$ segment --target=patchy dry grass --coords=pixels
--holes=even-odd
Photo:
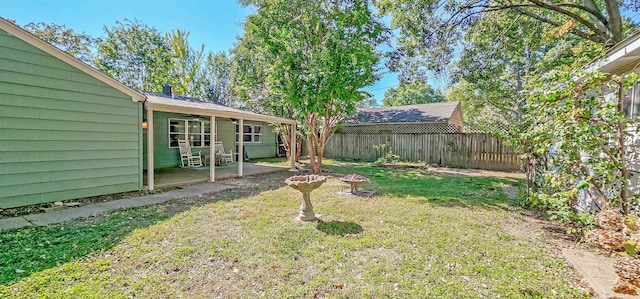
[[[315,211],[323,216],[320,223],[302,223],[294,221],[301,195],[285,187],[230,201],[221,201],[193,208],[154,225],[134,230],[114,247],[75,261],[61,263],[57,266],[37,272],[14,283],[0,286],[0,296],[25,298],[44,297],[120,298],[229,297],[341,297],[345,298],[378,297],[463,298],[487,297],[520,298],[574,298],[587,296],[569,287],[564,262],[550,257],[543,247],[527,239],[510,234],[501,228],[513,216],[508,200],[499,190],[502,184],[519,186],[518,180],[443,175],[412,169],[387,169],[352,164],[327,166],[330,171],[344,173],[356,172],[371,178],[373,182],[365,187],[379,192],[379,196],[366,199],[337,195],[343,187],[334,177],[311,195]]]

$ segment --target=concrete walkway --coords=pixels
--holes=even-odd
[[[166,202],[172,199],[176,199],[216,192],[232,188],[236,188],[236,186],[216,183],[201,183],[166,192],[159,193],[136,197],[123,199],[77,207],[73,207],[58,211],[37,214],[33,214],[17,217],[0,219],[0,231],[5,230],[20,228],[28,226],[44,226],[56,223],[60,223],[79,218],[95,216],[108,211],[152,205]]]
[[[637,298],[639,297],[629,295],[621,294],[613,292],[612,287],[616,284],[617,276],[613,266],[615,259],[596,254],[585,250],[569,249],[563,249],[562,253],[565,258],[581,276],[585,278],[593,290],[597,293],[596,298],[611,298],[628,299]]]

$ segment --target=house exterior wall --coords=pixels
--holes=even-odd
[[[454,125],[462,130],[464,126],[464,122],[462,113],[461,106],[459,103],[449,119],[448,123],[451,125]]]
[[[173,148],[169,147],[169,119],[192,119],[191,115],[154,111],[154,156],[155,168],[160,168],[175,167],[181,164],[178,148]],[[245,121],[245,125],[262,125],[262,143],[251,143],[245,142],[244,145],[248,158],[253,158],[276,157],[276,143],[277,137],[270,126],[266,123]],[[235,123],[229,119],[221,118],[216,118],[217,133],[216,140],[222,142],[226,153],[231,150],[236,154]],[[147,161],[146,157],[147,153],[147,130],[144,130],[143,136],[144,144],[144,169],[147,169]],[[192,152],[201,152],[202,156],[210,153],[209,145],[201,147],[192,147]],[[207,120],[209,116],[203,116],[199,119]]]
[[[277,155],[277,133],[275,133],[273,128],[266,123],[262,122],[244,121],[245,125],[262,125],[262,143],[250,143],[244,142],[245,151],[249,159],[261,158],[276,157]],[[225,147],[226,150],[226,144]]]
[[[142,117],[141,104],[133,102],[131,97],[0,29],[0,208],[5,208],[57,201],[140,189],[142,185],[140,173],[140,148],[139,139]]]
[[[631,125],[626,129],[627,135],[625,146],[627,160],[625,162],[626,166],[631,172],[627,189],[629,197],[640,194],[640,176],[636,174],[640,172],[640,132],[635,125]],[[625,91],[625,98],[626,96],[624,111],[626,117],[638,119],[640,115],[640,84],[639,84]],[[576,204],[578,209],[582,211],[589,211],[596,208],[594,201],[598,199],[591,194],[596,194],[595,189],[591,187],[588,189],[584,189],[579,191]],[[619,192],[619,188],[612,187],[606,188],[602,191],[610,198],[618,196]],[[610,101],[617,101],[617,91],[613,90],[605,94],[605,100]],[[582,153],[581,158],[582,162],[586,165],[591,174],[593,171],[589,164],[589,155]],[[640,214],[640,203],[636,200],[635,204],[632,208],[635,214]],[[613,146],[620,144],[614,139],[609,142]]]

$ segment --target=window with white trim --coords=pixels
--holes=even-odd
[[[262,126],[260,125],[243,125],[243,132],[242,136],[244,144],[245,143],[262,143],[262,129],[261,131]],[[240,126],[236,124],[236,143],[239,139],[238,133],[239,127]]]
[[[210,125],[210,121],[206,120],[192,119],[176,119],[170,118],[168,131],[169,137],[169,148],[178,148],[178,140],[189,140],[191,147],[205,147],[210,146],[211,134]]]
[[[623,110],[626,118],[636,117],[640,117],[640,84],[636,84],[631,88],[625,91],[623,105]]]

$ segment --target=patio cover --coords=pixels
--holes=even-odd
[[[291,119],[264,115],[209,102],[205,102],[198,99],[160,94],[152,93],[145,93],[146,98],[145,105],[147,112],[147,117],[148,129],[147,136],[148,140],[147,149],[147,170],[148,186],[149,190],[154,190],[154,168],[153,111],[159,111],[186,114],[191,114],[210,117],[211,125],[211,140],[215,140],[215,117],[233,118],[238,120],[239,127],[243,127],[243,120],[248,120],[275,123],[287,124],[292,126],[292,136],[295,136],[296,121]],[[238,175],[240,178],[243,174],[243,159],[238,159]],[[210,166],[210,182],[215,182],[215,166]],[[243,153],[243,138],[238,139],[238,151]],[[291,167],[295,168],[295,155],[290,155]],[[214,142],[210,142],[210,153],[215,153]],[[295,138],[291,138],[293,143],[292,148],[295,148]]]

